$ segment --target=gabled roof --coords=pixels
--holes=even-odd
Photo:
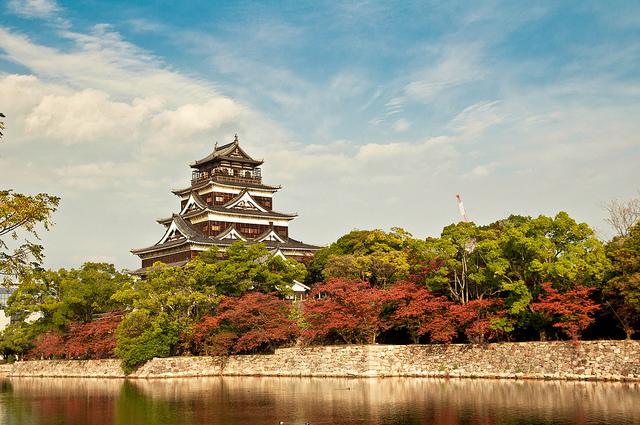
[[[203,210],[207,208],[207,204],[201,197],[197,192],[192,192],[189,197],[185,205],[181,211],[180,216],[185,214],[194,208],[198,210]]]
[[[293,280],[292,290],[295,292],[305,292],[310,290],[311,288],[308,286],[296,280]]]
[[[236,134],[233,142],[220,146],[215,145],[213,152],[205,157],[190,164],[190,167],[195,168],[199,168],[206,164],[211,162],[224,160],[248,163],[256,166],[261,164],[265,161],[260,160],[256,160],[251,157],[240,147],[238,138]]]
[[[271,241],[272,241],[284,243],[287,241],[286,240],[276,233],[273,228],[270,228],[254,239],[258,242]]]
[[[264,208],[249,194],[248,189],[245,188],[237,195],[221,207],[228,208],[259,211],[262,212],[267,212],[268,210]]]
[[[167,228],[162,238],[155,244],[149,247],[131,250],[132,253],[137,254],[157,250],[160,246],[163,248],[177,247],[186,244],[190,243],[213,244],[213,241],[202,234],[199,230],[195,228],[178,214],[173,214],[171,218],[171,223]]]
[[[215,240],[226,240],[226,239],[234,241],[240,240],[245,241],[247,240],[243,235],[238,232],[235,226],[235,223],[232,223],[232,225],[219,234],[214,237]]]

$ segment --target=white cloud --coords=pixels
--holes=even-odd
[[[496,162],[491,162],[491,163],[479,165],[474,167],[469,173],[464,174],[463,178],[478,178],[487,176],[491,174],[497,166],[499,164]]]
[[[53,172],[65,186],[76,189],[94,189],[110,187],[117,187],[130,181],[134,178],[138,179],[142,177],[143,171],[133,162],[125,163],[101,162],[99,163],[92,163],[71,165],[54,169]]]
[[[127,136],[134,136],[128,132],[141,123],[149,111],[142,105],[133,105],[128,103],[112,101],[107,93],[92,89],[87,89],[64,95],[55,95],[45,94],[37,105],[25,119],[27,134],[35,134],[42,136],[51,141],[56,140],[66,144],[101,141],[106,137],[118,141],[126,140]]]
[[[623,85],[605,78],[572,79],[546,88],[519,85],[514,64],[491,64],[483,59],[488,47],[445,40],[440,47],[427,47],[427,64],[406,63],[396,78],[378,82],[366,79],[368,70],[347,70],[312,81],[277,59],[250,54],[262,45],[241,48],[246,39],[228,43],[192,33],[198,56],[208,58],[212,78],[223,76],[227,87],[172,68],[161,59],[127,41],[110,27],[100,24],[87,33],[58,30],[65,49],[42,44],[0,27],[0,50],[5,58],[33,75],[0,75],[0,99],[12,99],[3,107],[8,127],[0,154],[3,184],[24,192],[47,191],[64,197],[57,223],[45,244],[53,264],[65,265],[95,256],[113,257],[119,266],[135,267],[138,263],[126,250],[157,241],[161,229],[152,218],[169,215],[179,204],[168,189],[188,185],[190,170],[187,163],[210,152],[215,141],[229,142],[236,131],[248,153],[265,160],[263,173],[266,183],[283,184],[284,190],[276,195],[276,209],[301,213],[292,225],[292,236],[313,243],[327,243],[353,228],[404,226],[418,236],[435,233],[458,216],[453,195],[462,191],[475,219],[485,223],[511,212],[527,214],[588,211],[579,219],[599,218],[596,202],[637,190],[639,153],[637,83],[625,81]],[[298,29],[281,27],[275,35],[264,33],[246,35],[253,41],[286,46],[290,34],[302,34]],[[175,43],[184,43],[184,32],[175,32]],[[387,125],[367,127],[366,122]]]
[[[152,121],[161,133],[169,132],[175,137],[189,137],[195,133],[215,129],[226,123],[236,120],[245,112],[244,108],[229,98],[223,97],[217,97],[206,102],[198,104],[191,103],[183,105],[173,110],[166,110],[154,117]]]
[[[393,130],[396,132],[404,132],[408,130],[411,126],[411,123],[404,119],[398,119],[393,125]]]
[[[505,118],[504,112],[500,111],[500,101],[492,101],[490,102],[479,102],[467,107],[452,119],[448,126],[458,133],[468,138],[477,137],[490,127],[497,125],[503,122]]]
[[[90,33],[86,34],[68,31],[59,31],[60,35],[73,42],[75,47],[63,51],[34,43],[26,37],[9,31],[0,27],[0,47],[4,52],[5,59],[26,67],[40,78],[44,78],[74,87],[87,88],[104,91],[116,99],[159,97],[174,107],[191,102],[203,102],[220,95],[210,84],[172,70],[156,57],[124,40],[107,25],[96,25]]]
[[[45,18],[50,16],[59,11],[60,9],[55,0],[9,0],[7,6],[9,10],[18,15],[30,18]]]
[[[168,27],[162,23],[143,18],[136,18],[126,21],[131,27],[134,31],[142,33],[151,33],[168,30]]]
[[[436,57],[435,61],[414,74],[413,80],[405,86],[404,91],[406,96],[419,101],[428,102],[435,100],[441,93],[447,90],[479,79],[485,76],[486,72],[480,60],[484,49],[477,42],[465,45],[458,44],[446,45],[435,54],[430,53]]]

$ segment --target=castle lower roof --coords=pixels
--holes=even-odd
[[[171,218],[171,223],[166,230],[164,236],[156,244],[144,248],[132,249],[131,252],[138,255],[170,249],[192,244],[210,246],[214,245],[219,247],[224,248],[239,240],[236,238],[225,238],[226,234],[236,229],[235,223],[224,232],[215,236],[206,236],[196,227],[192,225],[179,214],[174,214]],[[250,238],[243,235],[241,239],[249,243],[264,243],[268,248],[293,249],[291,250],[317,251],[320,247],[303,243],[292,238],[279,236],[279,240],[265,239],[268,231],[254,238]]]

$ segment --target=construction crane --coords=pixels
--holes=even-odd
[[[469,222],[469,220],[466,214],[462,198],[460,194],[456,194],[456,198],[459,211],[463,222]]]
[[[468,217],[467,217],[462,198],[460,194],[456,194],[456,198],[459,211],[463,222],[468,223],[469,221]],[[465,252],[469,253],[473,252],[476,248],[477,242],[476,238],[472,238],[467,241],[464,246]]]

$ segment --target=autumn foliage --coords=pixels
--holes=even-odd
[[[406,329],[413,342],[418,344],[420,337],[427,335],[432,342],[449,343],[456,336],[459,323],[455,313],[452,309],[454,304],[445,297],[435,295],[429,290],[414,283],[401,281],[397,283],[388,290],[388,298],[395,309],[391,317],[393,324]]]
[[[30,359],[49,358],[60,358],[65,356],[65,345],[63,333],[56,331],[51,331],[41,335],[36,339],[34,348],[25,356]]]
[[[75,322],[69,325],[67,332],[50,331],[40,336],[36,341],[35,346],[28,354],[28,358],[56,358],[79,359],[97,359],[114,357],[114,351],[116,343],[115,331],[121,320],[121,315],[116,313],[110,313],[96,320],[87,323]]]
[[[532,309],[537,312],[543,315],[548,321],[553,322],[553,327],[559,328],[574,341],[579,339],[583,331],[595,320],[593,314],[600,308],[594,301],[590,299],[590,295],[595,289],[582,286],[576,286],[572,289],[562,293],[555,289],[549,281],[542,284],[542,293],[538,296],[538,301],[532,304]]]
[[[383,314],[385,307],[388,303],[388,293],[383,289],[374,287],[363,281],[352,281],[338,278],[334,278],[325,283],[316,285],[311,292],[309,298],[304,304],[303,315],[306,325],[301,335],[308,341],[320,342],[367,343],[375,343],[379,334],[393,325]]]
[[[238,353],[269,352],[279,346],[288,344],[295,340],[300,332],[296,320],[292,319],[292,304],[275,296],[256,292],[251,292],[238,297],[227,297],[218,306],[215,315],[208,315],[195,325],[189,339],[195,353],[211,355]]]
[[[376,287],[365,281],[336,278],[314,286],[307,300],[297,305],[274,295],[250,291],[240,296],[226,296],[210,313],[205,315],[180,336],[183,352],[202,355],[225,355],[243,353],[272,352],[275,348],[293,344],[300,336],[308,344],[373,344],[387,331],[404,331],[413,343],[425,342],[446,343],[465,340],[474,343],[482,343],[501,338],[511,329],[512,321],[500,298],[472,300],[465,304],[457,303],[442,295],[414,282],[399,281],[388,287]],[[65,333],[53,331],[41,335],[35,342],[35,346],[28,354],[28,358],[57,358],[80,359],[113,357],[116,344],[115,331],[122,318],[118,314],[112,313],[88,323],[72,322]],[[599,307],[589,297],[593,289],[577,286],[564,292],[557,291],[550,283],[544,283],[542,292],[532,306],[533,312],[541,316],[546,325],[555,327],[575,341],[594,320],[593,314]]]
[[[400,330],[404,329],[413,342],[418,343],[424,336],[431,342],[450,343],[463,333],[471,342],[483,343],[495,338],[500,332],[504,312],[499,309],[500,303],[494,300],[475,300],[463,305],[452,302],[446,297],[435,293],[424,287],[412,282],[400,281],[387,288],[373,287],[364,281],[351,281],[343,279],[333,279],[326,283],[316,285],[312,291],[309,299],[304,303],[303,314],[305,325],[301,335],[310,343],[356,343],[360,344],[375,343],[380,334],[392,329]]]

